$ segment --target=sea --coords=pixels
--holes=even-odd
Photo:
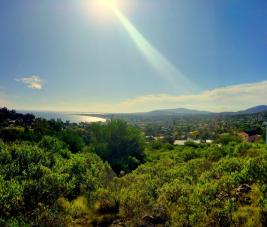
[[[55,120],[59,119],[63,121],[64,122],[68,121],[71,123],[78,123],[83,122],[87,123],[100,122],[104,122],[107,120],[104,118],[90,116],[78,115],[81,114],[85,114],[83,113],[79,113],[61,112],[53,112],[35,111],[16,111],[19,113],[24,113],[22,114],[30,113],[34,115],[35,117],[39,118],[43,118],[49,120],[53,119]],[[90,114],[89,112],[88,115]]]

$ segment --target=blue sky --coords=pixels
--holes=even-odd
[[[20,109],[107,112],[126,112],[143,111],[160,108],[182,107],[213,110],[217,111],[242,108],[259,104],[266,104],[267,76],[267,2],[263,0],[224,0],[130,0],[118,1],[115,6],[119,14],[104,3],[98,4],[99,0],[23,0],[1,0],[0,5],[0,105]]]

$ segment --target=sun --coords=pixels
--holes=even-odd
[[[103,10],[112,10],[115,6],[116,8],[117,1],[115,0],[92,0],[93,3],[96,8]]]
[[[101,4],[103,6],[101,7],[106,7],[111,8],[115,7],[117,2],[116,0],[97,0],[98,4]]]
[[[116,15],[116,11],[120,11],[126,13],[128,13],[132,11],[132,6],[130,0],[88,0],[84,1],[85,5],[84,5],[87,12],[86,12],[88,16],[89,16],[91,21],[97,25],[99,25],[99,23],[103,25],[104,24],[109,26],[111,25],[118,19]]]
[[[99,21],[107,21],[112,19],[113,16],[114,18],[114,10],[118,5],[118,1],[116,0],[90,0],[88,5],[89,13],[92,16]]]

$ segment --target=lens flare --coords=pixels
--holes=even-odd
[[[196,91],[197,89],[196,85],[194,84],[180,71],[171,63],[151,44],[149,42],[135,27],[118,8],[114,5],[113,10],[115,14],[137,47],[142,54],[145,58],[158,73],[159,76],[166,81],[167,81],[180,91],[185,92]]]
[[[125,30],[140,52],[151,66],[154,68],[156,74],[161,77],[161,78],[179,91],[185,93],[193,92],[198,90],[196,85],[192,82],[178,69],[155,48],[137,29],[126,16],[122,13],[121,8],[125,8],[125,1],[119,0],[91,0],[89,7],[91,15],[99,21],[109,22],[117,18],[122,25]]]

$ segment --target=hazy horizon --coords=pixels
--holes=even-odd
[[[233,112],[245,111],[246,110],[260,106],[267,106],[266,104],[258,104],[260,105],[252,106],[248,106],[242,109],[233,110],[223,111],[209,111],[205,109],[198,109],[179,107],[165,108],[151,109],[146,111],[128,112],[121,112],[117,111],[111,112],[100,112],[80,111],[70,111],[62,110],[64,111],[58,110],[45,110],[25,109],[14,109],[19,113],[34,113],[32,114],[41,113],[59,113],[69,115],[77,115],[90,114],[94,115],[95,114],[99,115],[104,114],[102,115],[109,114],[133,114],[146,113],[156,111],[172,110],[177,109],[182,109],[196,111],[201,111],[213,113]]]

